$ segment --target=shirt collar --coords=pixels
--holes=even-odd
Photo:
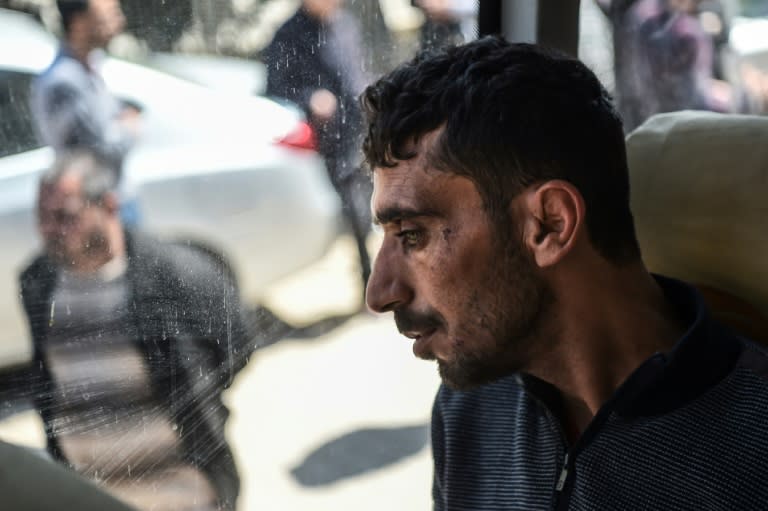
[[[84,63],[77,58],[70,46],[63,42],[61,42],[56,60],[66,58],[74,60],[86,70],[89,74],[94,74],[101,63],[104,57],[103,51],[95,50],[91,51],[88,56],[85,63]]]
[[[741,345],[732,334],[712,319],[701,294],[693,287],[675,279],[654,275],[666,297],[676,309],[688,328],[668,353],[655,353],[639,366],[625,381],[605,404],[621,415],[629,417],[661,414],[675,409],[691,401],[721,381],[733,368],[741,352]],[[522,374],[517,377],[528,393],[542,402],[557,416],[561,410],[562,405],[559,393],[553,386],[531,375]]]
[[[655,276],[668,300],[678,309],[681,316],[689,326],[687,330],[668,353],[656,353],[635,370],[614,395],[615,408],[618,413],[629,416],[662,414],[682,406],[696,398],[714,386],[731,372],[741,352],[742,347],[733,334],[729,332],[712,318],[701,294],[691,286],[670,278]]]

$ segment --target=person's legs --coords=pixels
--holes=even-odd
[[[350,225],[357,247],[364,290],[371,272],[371,265],[370,258],[367,248],[367,237],[370,231],[371,221],[367,205],[370,200],[370,179],[358,171],[344,178],[337,188],[343,203],[343,212]]]
[[[352,169],[351,163],[333,155],[327,155],[326,161],[329,177],[333,186],[342,202],[342,213],[352,232],[357,246],[364,295],[367,282],[371,272],[371,264],[366,241],[371,228],[370,201],[372,190],[372,185],[370,177],[358,169]]]

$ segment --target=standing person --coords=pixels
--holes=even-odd
[[[714,322],[696,289],[682,282],[648,273],[641,257],[629,204],[629,181],[622,125],[609,96],[592,72],[578,60],[526,44],[511,44],[495,37],[485,39],[406,63],[368,88],[362,98],[370,129],[363,148],[374,173],[373,214],[385,233],[367,289],[367,305],[376,312],[393,312],[398,331],[412,339],[415,356],[436,361],[443,381],[432,412],[435,510],[644,509],[762,509],[768,499],[762,468],[768,453],[765,432],[768,409],[768,357],[762,349]]]
[[[732,113],[761,112],[764,100],[763,84],[765,80],[754,69],[746,68],[741,70],[744,86],[731,84],[717,77],[715,73],[718,67],[718,49],[712,35],[705,30],[698,15],[701,0],[595,0],[608,19],[613,29],[614,67],[617,102],[627,132],[631,131],[654,114],[688,109]]]
[[[237,287],[226,265],[207,252],[185,245],[166,244],[124,228],[119,217],[114,175],[102,160],[90,153],[62,154],[53,169],[41,179],[38,202],[38,219],[44,250],[20,275],[21,295],[33,338],[34,356],[29,382],[40,387],[34,402],[44,421],[50,453],[125,501],[143,510],[233,510],[239,490],[239,478],[224,432],[228,412],[220,397],[238,370],[245,364],[250,347],[241,318]]]
[[[436,49],[463,43],[476,38],[477,34],[476,20],[478,5],[477,0],[412,0],[412,4],[424,12],[425,18],[420,30],[420,46],[422,50],[429,49]]]
[[[57,55],[52,64],[32,83],[31,106],[34,120],[42,141],[57,152],[80,149],[92,151],[110,162],[110,166],[120,177],[125,156],[137,139],[140,123],[140,113],[134,106],[123,104],[108,91],[99,73],[102,51],[113,38],[121,32],[126,22],[118,0],[56,0],[64,35]],[[123,218],[130,223],[136,223],[138,213],[132,191],[125,189]]]
[[[746,108],[736,90],[726,82],[715,78],[716,50],[712,36],[705,31],[698,16],[699,0],[669,0],[661,2],[661,11],[640,23],[638,29],[638,42],[642,59],[641,63],[646,90],[644,120],[654,114],[689,109],[722,112],[737,112]]]
[[[317,136],[319,151],[325,159],[331,181],[343,203],[343,211],[352,229],[357,245],[364,285],[370,274],[370,261],[366,246],[366,238],[371,228],[367,202],[370,197],[370,180],[358,172],[359,143],[362,137],[362,119],[356,99],[368,81],[363,70],[362,45],[357,20],[342,8],[343,0],[303,0],[299,10],[279,28],[270,44],[263,50],[262,57],[268,69],[266,93],[270,95],[287,99],[299,105],[304,111]]]

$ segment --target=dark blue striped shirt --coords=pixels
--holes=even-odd
[[[665,292],[691,326],[687,332],[668,354],[656,354],[639,367],[604,405],[575,445],[568,445],[561,429],[559,394],[549,385],[530,376],[515,375],[471,391],[460,392],[441,387],[433,411],[432,437],[435,469],[433,492],[435,511],[538,510],[564,509],[577,510],[766,510],[768,505],[768,359],[762,348],[731,334],[710,319],[699,293],[680,282],[659,278]]]

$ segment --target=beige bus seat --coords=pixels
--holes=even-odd
[[[693,283],[701,290],[717,318],[755,340],[768,343],[768,208],[768,117],[733,115],[686,111],[654,116],[627,137],[627,147],[631,184],[631,204],[643,257],[651,271]]]

